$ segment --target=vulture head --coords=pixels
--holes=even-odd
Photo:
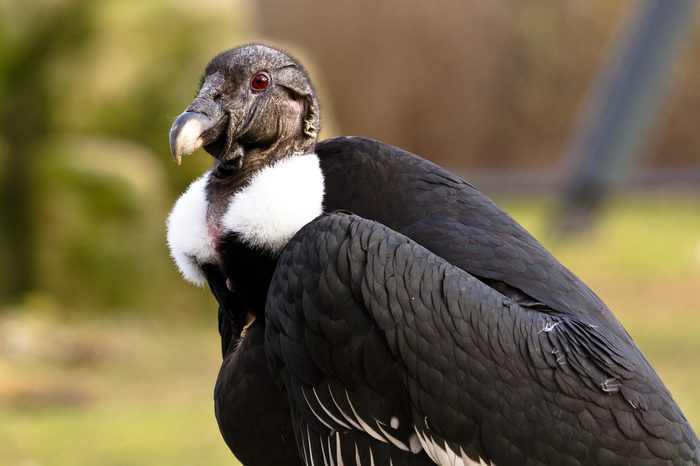
[[[183,156],[190,154],[202,146],[214,158],[221,169],[235,170],[247,166],[253,167],[273,163],[278,156],[309,152],[315,144],[319,128],[319,105],[307,73],[297,60],[285,53],[266,45],[253,44],[225,51],[212,59],[206,68],[197,97],[174,122],[171,128],[169,141],[172,154],[178,164]]]
[[[258,267],[264,262],[257,256],[247,265],[245,248],[274,259],[292,236],[304,225],[321,214],[324,186],[318,158],[313,154],[320,125],[319,105],[312,84],[303,66],[289,54],[265,45],[251,44],[226,51],[213,58],[206,67],[197,96],[173,123],[169,139],[171,152],[176,161],[202,147],[214,158],[212,169],[192,184],[175,205],[168,222],[168,241],[174,258],[185,278],[197,284],[206,283],[201,265],[214,264],[242,290],[250,277],[236,275],[243,271]],[[244,249],[233,251],[233,246],[243,245]],[[264,263],[266,273],[273,269]]]

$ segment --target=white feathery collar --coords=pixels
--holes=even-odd
[[[323,210],[324,180],[317,154],[294,155],[281,160],[255,174],[248,185],[233,195],[228,208],[222,220],[223,231],[237,233],[242,241],[252,247],[266,250],[274,254],[278,253],[303,226],[321,214]]]
[[[208,206],[205,189],[209,174],[209,172],[194,181],[176,202],[167,220],[167,240],[171,255],[184,278],[194,284],[200,286],[206,285],[206,278],[200,266],[207,263],[216,263],[216,252],[209,231],[207,221],[207,212]]]

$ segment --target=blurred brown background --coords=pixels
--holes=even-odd
[[[374,137],[408,149],[445,165],[493,169],[512,168],[528,170],[555,167],[561,160],[576,111],[599,66],[604,64],[607,48],[618,29],[625,27],[644,2],[626,1],[477,1],[435,0],[427,7],[423,1],[370,1],[264,0],[259,3],[258,24],[264,36],[303,48],[314,61],[315,69],[326,84],[327,102],[344,133]],[[653,139],[644,151],[650,165],[700,170],[700,124],[697,114],[700,104],[700,28],[694,27],[675,62]]]
[[[611,59],[618,32],[628,26],[645,2],[628,0],[341,1],[305,0],[36,0],[32,2],[0,0],[0,439],[0,465],[232,464],[232,460],[215,427],[211,393],[219,362],[214,303],[208,292],[184,284],[171,264],[165,244],[165,218],[177,195],[210,164],[202,152],[175,166],[170,159],[167,137],[171,121],[191,101],[204,66],[217,51],[259,40],[290,50],[306,63],[321,95],[323,137],[352,134],[381,139],[443,164],[486,191],[548,246],[607,302],[651,360],[696,428],[700,422],[700,374],[700,135],[700,9],[695,8],[686,31],[675,49],[637,154],[619,177],[626,189],[613,192],[593,229],[583,236],[560,241],[548,234],[553,208],[563,187],[567,153],[595,76]],[[650,183],[634,184],[641,172]]]

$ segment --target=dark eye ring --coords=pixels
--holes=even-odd
[[[265,89],[269,84],[270,79],[268,74],[264,72],[258,72],[252,76],[250,84],[252,89],[255,91],[261,91]]]

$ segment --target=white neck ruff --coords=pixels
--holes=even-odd
[[[253,176],[249,184],[232,196],[231,201],[221,223],[224,232],[236,233],[243,242],[251,247],[278,254],[291,238],[306,224],[321,214],[323,210],[324,180],[318,157],[314,154],[291,156],[261,170]]]
[[[206,283],[206,278],[201,269],[201,265],[209,263],[216,263],[216,253],[207,223],[207,211],[208,207],[205,188],[208,180],[209,173],[206,174],[194,181],[182,195],[177,200],[167,220],[167,240],[171,255],[184,278],[195,285],[202,286]]]
[[[209,172],[193,182],[177,201],[170,214],[167,223],[167,240],[171,255],[184,278],[195,285],[202,286],[207,282],[201,266],[205,264],[217,264],[216,238],[231,233],[236,234],[242,242],[253,248],[264,250],[274,255],[279,253],[291,238],[305,225],[323,212],[324,181],[318,158],[315,154],[290,156],[257,172],[246,186],[231,196],[227,210],[221,219],[211,219],[220,229],[218,234],[213,233],[207,218],[208,204],[206,197],[206,188]]]

